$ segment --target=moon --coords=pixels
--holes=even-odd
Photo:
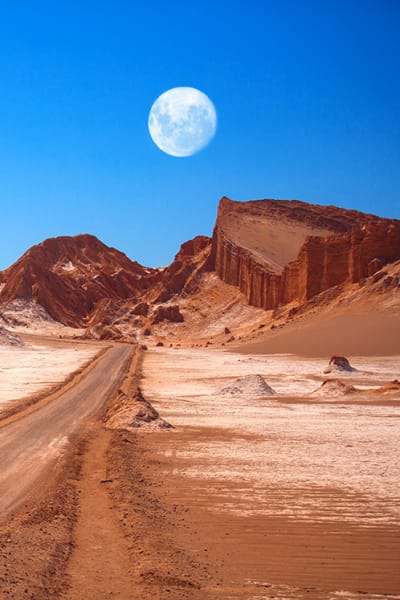
[[[196,153],[205,147],[215,135],[217,124],[217,115],[214,105],[207,95],[195,88],[189,87],[177,87],[168,90],[159,96],[152,106],[148,118],[148,127],[152,139],[159,149],[168,154],[175,157],[187,157]]]

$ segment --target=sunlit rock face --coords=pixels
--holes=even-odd
[[[303,303],[330,288],[347,282],[358,283],[378,270],[384,265],[400,258],[400,221],[381,218],[354,211],[328,206],[316,206],[297,201],[285,201],[269,200],[240,203],[223,198],[220,203],[212,244],[212,264],[220,278],[227,283],[239,287],[250,304],[267,309],[273,309],[291,302]]]
[[[156,269],[144,267],[117,250],[109,247],[90,234],[48,239],[27,251],[16,263],[0,274],[0,313],[6,316],[5,326],[22,324],[15,310],[15,302],[29,308],[32,321],[54,320],[69,326],[93,328],[96,336],[131,340],[139,330],[151,327],[156,317],[159,332],[167,332],[168,323],[190,335],[190,324],[199,317],[217,319],[216,305],[221,299],[215,289],[225,285],[226,307],[239,294],[241,304],[268,310],[282,309],[287,312],[308,309],[313,303],[326,301],[344,286],[355,284],[372,295],[400,291],[399,268],[395,267],[400,257],[400,221],[387,219],[330,206],[318,206],[296,201],[269,200],[237,202],[224,198],[220,202],[213,237],[198,236],[184,243],[169,266]],[[160,318],[155,316],[160,305],[166,305],[160,311]]]
[[[60,322],[73,327],[83,327],[99,301],[106,299],[124,299],[136,296],[159,280],[160,272],[156,269],[148,269],[131,260],[121,252],[107,246],[91,235],[79,235],[74,237],[67,236],[49,239],[31,248],[13,265],[2,274],[5,282],[0,293],[0,302],[4,304],[18,298],[32,300],[43,307],[51,317]]]

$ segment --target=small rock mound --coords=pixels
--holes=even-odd
[[[346,396],[352,394],[358,391],[354,386],[348,385],[337,379],[331,379],[323,382],[320,387],[315,390],[310,394],[313,396],[321,397],[325,397]]]
[[[349,361],[346,357],[333,355],[330,360],[328,366],[324,371],[324,373],[339,372],[352,372],[357,370],[351,366]]]
[[[175,323],[179,323],[184,321],[184,318],[178,306],[179,305],[170,305],[166,306],[161,306],[157,307],[153,313],[152,318],[152,323],[155,324],[161,323],[163,321],[167,321]]]
[[[174,427],[160,417],[158,412],[149,401],[145,399],[139,386],[130,397],[122,389],[118,390],[117,394],[107,411],[103,419],[107,427],[111,429],[124,429],[131,431],[141,427],[152,429],[168,429]]]
[[[220,393],[225,396],[238,396],[256,398],[275,395],[276,393],[267,383],[261,375],[256,374],[254,375],[249,375],[236,379],[232,385],[222,388]]]
[[[24,346],[24,343],[20,337],[12,333],[4,327],[0,325],[0,344],[2,345],[15,346]]]

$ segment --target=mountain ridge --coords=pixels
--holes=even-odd
[[[89,234],[50,238],[29,249],[11,266],[0,273],[0,307],[20,299],[40,304],[54,320],[69,326],[86,328],[89,336],[131,340],[148,336],[190,336],[190,323],[200,323],[199,318],[222,323],[235,305],[250,306],[263,312],[247,311],[257,321],[266,314],[270,320],[279,319],[282,314],[301,309],[319,297],[336,296],[344,286],[363,286],[364,282],[400,258],[400,221],[331,206],[315,205],[296,200],[259,200],[239,202],[222,197],[212,237],[198,236],[182,244],[171,265],[163,268],[147,268]],[[240,312],[235,310],[235,321],[240,327]]]

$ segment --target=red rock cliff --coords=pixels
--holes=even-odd
[[[221,279],[227,283],[238,287],[245,295],[249,303],[269,310],[296,300],[301,303],[329,288],[345,282],[357,282],[376,271],[384,264],[400,258],[400,221],[385,219],[354,211],[331,207],[311,205],[302,202],[269,200],[240,203],[223,198],[220,203],[212,244],[211,264]]]

